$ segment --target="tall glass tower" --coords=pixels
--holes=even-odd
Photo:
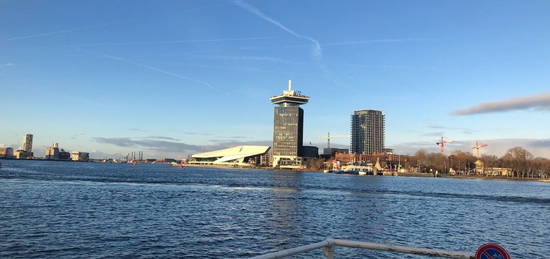
[[[380,153],[384,151],[385,127],[385,116],[382,111],[372,110],[360,110],[353,113],[351,120],[351,147],[350,149],[351,153],[360,154],[365,154]]]
[[[300,107],[300,105],[308,103],[309,97],[303,95],[298,91],[292,90],[291,80],[289,80],[288,86],[288,90],[283,91],[283,94],[271,97],[271,102],[276,105],[274,108],[274,122],[273,145],[272,151],[273,153],[273,167],[300,167],[302,164],[303,128],[303,121],[304,115],[303,111]]]

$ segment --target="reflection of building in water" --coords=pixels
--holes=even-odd
[[[300,238],[296,236],[296,230],[303,227],[303,223],[306,219],[308,213],[297,203],[301,201],[297,197],[298,192],[297,185],[301,182],[302,174],[283,172],[274,172],[272,175],[272,184],[276,187],[271,188],[273,195],[271,198],[271,206],[267,206],[270,211],[271,219],[270,223],[275,232],[274,241],[278,243],[298,241]]]

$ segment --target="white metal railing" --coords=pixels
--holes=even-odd
[[[267,259],[282,258],[302,253],[321,248],[325,256],[329,259],[334,259],[334,250],[335,246],[339,246],[359,248],[400,253],[442,257],[464,259],[472,259],[476,257],[471,254],[463,252],[450,251],[435,249],[417,248],[402,246],[398,246],[374,243],[336,239],[330,238],[320,242],[293,248],[283,250],[276,252],[253,257],[253,259]]]

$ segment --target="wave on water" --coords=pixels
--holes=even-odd
[[[44,172],[40,171],[31,169],[16,167],[0,167],[0,173],[3,171],[7,172],[18,173],[25,173],[40,174]],[[2,175],[1,173],[0,176]]]
[[[80,184],[87,183],[110,184],[117,184],[158,187],[172,187],[198,189],[209,189],[221,191],[274,191],[279,192],[283,191],[290,192],[311,191],[323,193],[331,193],[335,195],[362,195],[373,196],[396,195],[402,195],[414,197],[439,198],[444,199],[472,199],[505,202],[550,204],[550,198],[518,196],[500,195],[470,194],[415,191],[380,189],[370,189],[320,186],[288,186],[271,184],[258,182],[253,184],[217,183],[212,183],[202,180],[180,181],[154,180],[134,180],[126,178],[122,178],[99,176],[64,176],[52,178],[36,175],[43,173],[35,170],[20,168],[2,168],[3,171],[17,173],[23,173],[26,175],[5,175],[0,173],[0,179],[15,180],[19,180],[42,181],[61,184]]]

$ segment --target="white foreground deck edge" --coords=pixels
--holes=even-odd
[[[325,255],[328,259],[334,259],[334,246],[340,246],[351,247],[393,252],[400,253],[423,255],[462,259],[471,259],[475,257],[471,254],[463,252],[450,251],[435,249],[416,248],[403,246],[397,246],[366,242],[355,241],[336,239],[331,239],[329,238],[324,241],[303,246],[287,249],[272,253],[253,257],[253,259],[267,259],[282,258],[306,252],[317,249],[322,248]]]

